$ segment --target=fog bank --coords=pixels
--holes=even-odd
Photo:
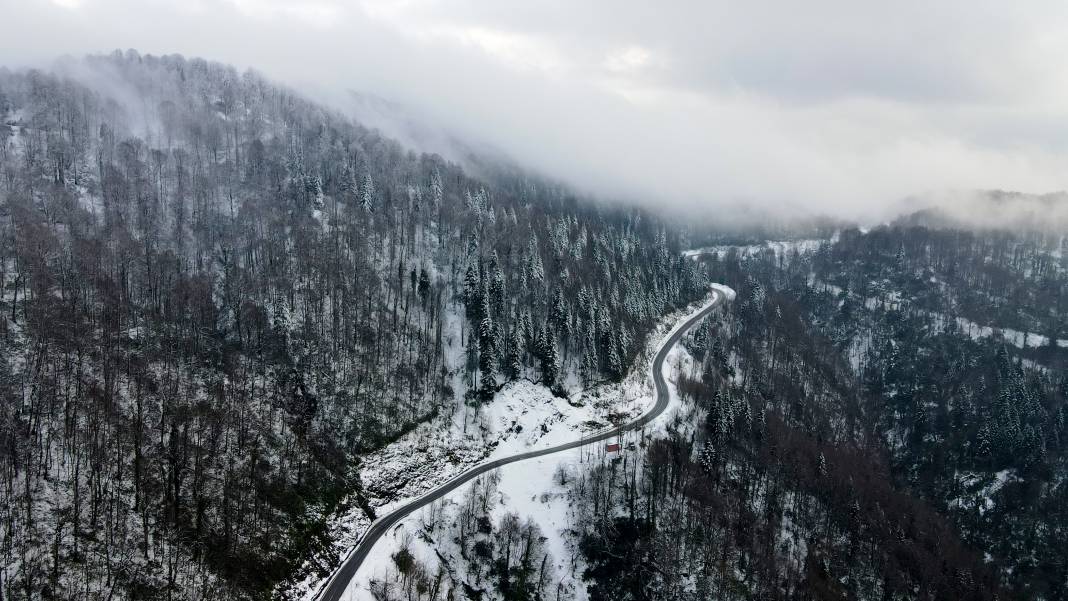
[[[953,201],[953,190],[1008,189],[1042,193],[1068,188],[1068,69],[1068,17],[1064,4],[1051,2],[1021,8],[951,1],[873,6],[833,0],[799,5],[684,1],[665,6],[633,1],[558,2],[409,0],[404,2],[323,0],[295,3],[278,0],[55,0],[0,0],[5,23],[0,42],[0,64],[47,66],[58,56],[132,47],[144,53],[179,53],[251,67],[352,114],[411,145],[445,154],[464,151],[455,141],[501,152],[519,164],[566,181],[582,191],[688,213],[714,214],[741,205],[758,212],[815,212],[868,221],[886,219],[909,205],[899,199],[920,196]]]

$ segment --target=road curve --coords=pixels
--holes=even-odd
[[[652,409],[633,421],[618,427],[564,444],[497,459],[475,466],[420,497],[408,502],[376,520],[325,586],[313,599],[323,601],[340,601],[356,572],[377,541],[397,523],[412,512],[446,495],[465,483],[482,474],[507,464],[577,448],[588,444],[606,440],[624,431],[640,429],[655,419],[667,408],[669,401],[667,384],[663,377],[663,364],[674,345],[694,326],[726,300],[724,292],[713,288],[712,293],[715,298],[712,303],[672,333],[657,352],[652,363],[652,373],[655,385],[656,401]]]

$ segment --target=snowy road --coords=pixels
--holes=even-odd
[[[653,359],[651,371],[655,386],[656,402],[648,412],[631,422],[609,430],[564,444],[496,459],[474,467],[450,480],[428,493],[397,508],[374,522],[359,543],[350,553],[315,599],[325,601],[340,601],[355,574],[378,540],[402,519],[414,511],[442,497],[480,475],[507,464],[561,452],[610,439],[623,431],[640,429],[658,417],[668,406],[670,398],[668,387],[663,375],[663,365],[671,350],[690,329],[731,296],[726,288],[712,287],[713,300],[698,313],[689,318],[681,327],[677,327],[665,340]]]

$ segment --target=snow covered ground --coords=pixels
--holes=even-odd
[[[1031,332],[1026,333],[1009,328],[997,328],[981,325],[962,317],[957,317],[956,320],[959,327],[973,339],[995,337],[999,336],[1007,342],[1019,348],[1037,348],[1049,345],[1049,340],[1047,336]],[[1057,346],[1068,349],[1068,339],[1057,339]]]
[[[994,508],[996,504],[995,496],[1008,483],[1023,481],[1014,469],[1006,469],[993,473],[962,472],[957,474],[957,480],[963,494],[949,501],[948,506],[952,509],[967,511],[977,511],[980,515]]]
[[[733,289],[728,286],[721,284],[711,284],[711,289],[717,290],[722,293],[726,296],[728,302],[733,301],[736,297],[737,293]]]
[[[769,251],[773,252],[776,257],[783,256],[789,257],[792,251],[796,251],[800,254],[817,250],[829,241],[825,239],[801,239],[799,240],[774,240],[758,244],[746,245],[724,245],[707,247],[685,251],[683,256],[694,257],[700,255],[715,254],[717,259],[721,259],[732,249],[736,251],[741,258],[755,256],[762,252]]]
[[[564,399],[556,398],[543,386],[522,380],[507,385],[488,405],[461,409],[452,415],[421,426],[401,440],[366,458],[359,473],[369,503],[380,516],[407,500],[419,496],[474,465],[487,460],[563,443],[609,428],[612,424],[631,420],[648,410],[654,403],[649,365],[661,342],[712,301],[711,297],[663,319],[630,375],[622,383],[599,386]],[[541,527],[558,576],[554,580],[563,580],[566,596],[585,599],[578,556],[563,532],[570,507],[565,486],[553,478],[556,473],[576,472],[581,462],[605,460],[604,444],[599,443],[502,467],[492,519],[497,520],[509,511],[534,520]],[[462,500],[475,482],[459,487],[439,502],[407,517],[380,540],[354,577],[346,594],[349,599],[371,599],[369,580],[383,578],[389,569],[396,572],[392,557],[400,548],[407,548],[418,561],[435,569],[444,564],[453,571],[462,561],[457,544],[444,538],[437,540],[426,526],[426,512],[435,513],[434,522],[453,521]],[[351,548],[371,523],[355,502],[350,510],[334,518],[331,526],[339,535],[339,544]],[[689,358],[680,344],[670,354],[664,367],[671,397],[669,408],[646,431],[661,429],[679,407],[673,383],[675,367]],[[302,582],[303,597],[310,600],[321,583]],[[718,284],[715,288],[732,300],[735,291]]]

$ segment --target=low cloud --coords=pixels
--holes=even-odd
[[[900,199],[922,195],[951,199],[952,191],[989,188],[1044,192],[1068,188],[1068,69],[1068,18],[1064,4],[1051,2],[1016,9],[1006,5],[968,2],[866,4],[828,0],[792,7],[778,3],[677,2],[669,5],[619,0],[567,1],[324,0],[296,3],[273,0],[73,0],[28,2],[0,0],[6,34],[0,38],[0,63],[47,66],[56,56],[131,47],[157,54],[176,52],[251,67],[363,118],[412,145],[448,153],[455,138],[498,149],[518,163],[600,196],[711,215],[742,203],[761,210],[827,213],[847,218],[884,219],[906,206]]]

